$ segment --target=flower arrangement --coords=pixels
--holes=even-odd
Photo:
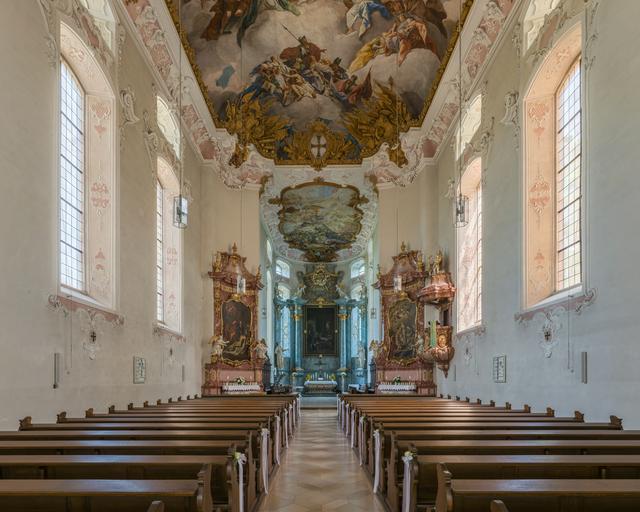
[[[333,373],[329,375],[329,380],[331,380],[335,381],[336,379],[336,375]]]
[[[400,384],[402,381],[400,376],[397,376],[393,378],[392,383],[395,384]]]
[[[312,379],[312,377],[310,373],[306,374],[305,378],[305,382],[311,381]]]
[[[244,377],[239,376],[234,379],[234,381],[235,383],[241,385],[246,384],[246,381]]]

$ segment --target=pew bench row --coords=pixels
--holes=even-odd
[[[20,421],[20,431],[0,433],[0,510],[58,512],[145,511],[251,512],[258,509],[262,498],[268,491],[269,480],[278,467],[282,451],[286,448],[300,420],[300,398],[296,395],[270,396],[176,400],[135,408],[131,403],[124,412],[110,406],[106,414],[98,414],[92,409],[87,410],[84,418],[71,418],[64,412],[58,414],[57,423],[34,423],[29,416]]]
[[[361,464],[373,482],[373,490],[391,512],[429,511],[444,512],[468,512],[545,511],[571,512],[640,510],[640,431],[625,431],[619,418],[612,416],[609,423],[587,423],[579,411],[572,417],[558,418],[550,407],[545,413],[535,413],[527,406],[515,411],[508,402],[504,407],[478,402],[410,396],[344,395],[338,398],[338,422],[360,458]]]

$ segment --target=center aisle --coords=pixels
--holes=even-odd
[[[357,455],[350,447],[348,441],[338,428],[335,408],[329,409],[302,410],[302,420],[299,428],[292,440],[276,476],[270,485],[270,491],[261,508],[261,512],[294,512],[329,511],[346,512],[353,511],[384,512],[383,508],[372,493],[372,487],[359,463]]]

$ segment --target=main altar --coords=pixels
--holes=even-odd
[[[310,394],[327,394],[346,390],[351,383],[366,384],[367,373],[366,366],[366,339],[359,340],[357,350],[353,347],[351,341],[355,310],[358,309],[359,332],[366,332],[367,308],[366,295],[357,299],[348,296],[339,287],[344,275],[330,264],[308,265],[305,272],[298,272],[297,277],[301,287],[289,298],[276,297],[276,346],[276,374],[289,383],[294,390]],[[280,327],[281,317],[280,312],[284,307],[290,312],[287,342],[282,337],[283,331]],[[286,357],[277,356],[286,352]]]
[[[239,255],[235,243],[231,252],[218,252],[209,277],[213,280],[214,318],[214,333],[211,339],[212,351],[210,363],[205,364],[202,396],[218,395],[223,393],[244,394],[264,393],[262,372],[267,361],[267,347],[263,340],[257,340],[257,320],[258,292],[262,288],[259,269],[255,276],[246,269],[246,258]]]

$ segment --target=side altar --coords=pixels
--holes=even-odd
[[[371,367],[372,378],[376,393],[415,393],[430,396],[436,396],[436,385],[434,379],[434,371],[436,363],[446,374],[453,351],[451,344],[451,327],[442,325],[437,321],[430,322],[429,329],[425,324],[425,304],[433,305],[439,308],[442,315],[448,308],[455,292],[449,276],[440,269],[442,254],[431,260],[427,269],[421,252],[408,250],[403,242],[400,254],[393,257],[393,267],[386,273],[378,272],[378,280],[373,286],[380,290],[383,315],[383,338],[381,342],[372,341],[370,348],[373,359]]]
[[[211,339],[212,353],[210,362],[205,364],[202,397],[232,392],[263,393],[263,370],[267,361],[267,347],[264,340],[257,340],[257,320],[258,294],[262,286],[260,279],[260,270],[254,275],[248,271],[245,265],[246,258],[239,255],[235,243],[231,252],[218,252],[209,277],[213,280],[214,333]]]

